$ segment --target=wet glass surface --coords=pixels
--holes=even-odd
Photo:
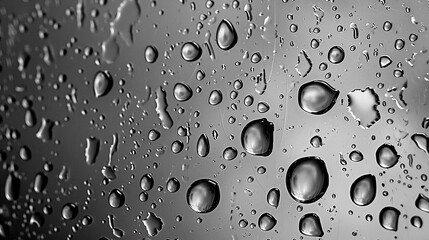
[[[0,239],[429,239],[429,194],[427,178],[429,171],[429,3],[425,1],[320,1],[184,0],[162,1],[124,0],[25,1],[0,0]]]

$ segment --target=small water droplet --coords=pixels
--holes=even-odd
[[[153,63],[157,60],[158,56],[158,52],[155,46],[150,45],[146,47],[145,52],[145,60],[149,63]]]
[[[178,179],[174,177],[170,178],[167,182],[166,187],[168,191],[168,192],[173,193],[177,192],[180,188],[180,183]]]
[[[217,105],[222,102],[223,98],[222,93],[220,90],[215,90],[211,91],[211,92],[209,96],[209,101],[208,99],[209,104],[213,106]]]
[[[328,59],[331,63],[335,64],[339,64],[340,63],[344,60],[345,56],[345,52],[344,51],[341,47],[337,46],[335,46],[331,48],[328,53]]]
[[[244,149],[250,154],[257,156],[267,156],[271,154],[273,146],[273,142],[274,138],[273,134],[274,130],[274,126],[273,123],[268,121],[266,118],[254,120],[248,123],[243,129],[241,135],[241,142]]]
[[[193,93],[191,88],[187,85],[183,83],[176,83],[176,84],[174,87],[174,96],[177,101],[182,102],[189,100],[192,97]]]
[[[187,43],[183,44],[181,51],[182,57],[184,60],[190,62],[195,61],[200,58],[201,54],[202,54],[202,50],[199,44],[195,42],[185,42]]]
[[[147,191],[151,190],[152,189],[154,185],[154,181],[152,175],[150,174],[147,174],[143,175],[140,181],[140,186],[142,190]]]
[[[77,216],[78,212],[78,207],[73,203],[68,203],[64,205],[62,209],[62,217],[66,220],[71,220],[75,218]]]
[[[94,79],[94,89],[95,97],[98,98],[106,95],[109,93],[113,86],[113,79],[109,72],[107,71],[98,71],[95,76]]]
[[[120,208],[125,202],[125,196],[121,190],[117,189],[113,189],[110,193],[108,199],[109,205],[113,208]]]
[[[267,195],[267,201],[269,205],[274,207],[277,208],[279,204],[280,198],[280,190],[277,188],[273,188],[271,189],[270,189]]]
[[[201,179],[196,181],[191,184],[187,191],[187,202],[190,208],[196,212],[201,213],[207,213],[212,211],[216,208],[220,201],[220,190],[218,185],[215,181],[208,179]]]

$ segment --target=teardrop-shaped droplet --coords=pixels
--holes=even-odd
[[[400,156],[398,155],[396,150],[394,146],[389,144],[383,144],[377,149],[376,154],[376,160],[379,166],[387,169],[392,167],[395,166],[398,161]]]
[[[263,213],[259,218],[258,223],[259,228],[263,231],[269,231],[274,228],[277,223],[277,221],[271,214],[267,213]]]
[[[304,157],[297,160],[291,164],[287,172],[286,179],[286,184],[288,191],[292,197],[292,198],[301,203],[312,203],[316,201],[322,197],[326,191],[328,187],[329,183],[329,177],[326,166],[324,161],[318,157],[312,156]]]
[[[274,207],[277,208],[279,204],[280,198],[280,190],[277,188],[273,188],[271,189],[270,189],[267,195],[267,201],[269,205]]]
[[[209,101],[208,99],[209,104],[213,106],[217,105],[222,102],[223,98],[222,93],[220,90],[214,90],[210,93],[209,97]]]
[[[328,59],[331,63],[335,64],[339,64],[340,63],[344,60],[345,56],[345,52],[344,51],[341,47],[337,46],[335,46],[331,48],[328,53]]]
[[[416,207],[422,211],[429,213],[429,198],[426,196],[420,193],[415,202]]]
[[[170,178],[167,182],[166,186],[167,190],[171,193],[174,193],[178,191],[180,187],[180,183],[178,179],[174,177]]]
[[[198,43],[194,42],[185,42],[187,43],[183,44],[181,51],[182,57],[184,60],[190,62],[195,61],[200,58],[201,54],[202,54],[202,50]]]
[[[220,190],[218,185],[215,181],[208,179],[201,179],[196,181],[191,184],[187,191],[187,202],[190,208],[196,212],[201,213],[207,213],[213,211],[218,205],[220,201]]]
[[[398,226],[398,222],[400,214],[400,211],[397,209],[393,207],[385,207],[380,211],[379,220],[380,223],[383,228],[392,231],[397,231]]]
[[[427,154],[429,154],[429,137],[424,133],[416,133],[412,135],[411,138],[418,148],[422,150]]]
[[[34,181],[34,191],[38,193],[40,193],[46,188],[48,181],[48,177],[42,172],[40,172],[36,174]]]
[[[376,194],[376,179],[374,175],[368,174],[362,176],[355,180],[351,186],[350,192],[350,196],[352,200],[356,205],[363,206],[369,205],[375,198]]]
[[[109,72],[107,71],[98,71],[95,76],[94,79],[94,89],[95,97],[98,98],[106,95],[109,93],[113,86],[113,79]]]
[[[176,83],[175,87],[174,85],[174,91],[173,89],[175,99],[180,102],[183,102],[188,100],[192,97],[193,93],[191,88],[187,85],[183,83]]]
[[[150,45],[146,47],[145,52],[145,60],[149,63],[153,63],[157,60],[158,56],[158,52],[155,46]]]
[[[20,148],[19,152],[19,156],[20,156],[22,160],[26,161],[30,160],[32,155],[31,152],[30,148],[28,146],[24,145]]]
[[[21,182],[19,178],[17,177],[15,172],[10,172],[7,177],[5,183],[4,191],[6,199],[10,201],[13,201],[18,199],[19,198],[20,190],[20,186]]]
[[[334,105],[339,94],[339,91],[335,89],[330,85],[324,81],[320,80],[316,80],[303,84],[300,88],[298,94],[298,102],[301,109],[309,113],[319,115],[328,112]]]
[[[237,42],[238,37],[235,29],[231,22],[225,19],[223,19],[218,26],[216,34],[216,41],[218,46],[223,50],[228,50],[234,47]]]
[[[390,57],[386,55],[387,56],[381,56],[379,59],[379,64],[380,68],[385,68],[389,66],[392,62],[391,58]]]
[[[267,113],[265,112],[269,111],[270,108],[268,104],[264,102],[259,102],[257,106],[258,112],[261,113]]]
[[[25,113],[25,122],[26,126],[30,127],[34,127],[36,124],[36,116],[35,111],[31,109],[27,109]]]
[[[223,154],[223,158],[228,161],[235,159],[238,153],[237,149],[233,147],[227,147],[226,149],[225,147]]]
[[[86,147],[85,152],[86,162],[88,165],[92,165],[96,162],[96,158],[98,155],[100,147],[100,140],[94,137],[88,137],[86,140]]]
[[[109,205],[113,208],[120,208],[125,202],[125,196],[121,190],[117,189],[113,189],[110,193],[108,199]]]
[[[268,121],[266,118],[254,120],[248,123],[243,129],[241,135],[241,142],[244,149],[250,154],[257,156],[267,156],[271,154],[273,146],[274,134],[274,127],[273,123]]]
[[[354,151],[350,152],[349,157],[350,160],[354,162],[359,162],[363,160],[363,155],[360,151],[356,150],[352,150]]]
[[[410,220],[410,221],[413,227],[414,226],[416,228],[422,228],[423,224],[423,221],[421,217],[417,216],[413,216]]]
[[[150,236],[155,236],[161,231],[163,226],[163,222],[161,218],[157,217],[154,212],[148,212],[147,218],[143,219],[143,224],[145,225],[147,232]]]
[[[307,214],[306,214],[300,219],[299,224],[299,231],[304,235],[314,237],[322,237],[324,234],[321,223],[320,219],[317,214],[313,213],[309,213]]]
[[[310,143],[314,148],[318,148],[322,146],[323,142],[322,144],[322,138],[320,136],[316,135],[314,136],[310,139]]]
[[[197,152],[200,157],[205,157],[209,154],[210,150],[210,145],[209,140],[206,134],[201,134],[197,142]]]
[[[151,190],[152,189],[154,185],[154,181],[152,175],[150,174],[147,174],[143,175],[140,181],[140,186],[142,190],[147,191]]]
[[[62,217],[66,220],[71,220],[75,218],[77,216],[78,212],[78,207],[73,203],[68,203],[64,205],[62,209]]]

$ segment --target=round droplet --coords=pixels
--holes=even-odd
[[[179,153],[183,150],[184,146],[183,142],[179,140],[177,140],[173,142],[171,146],[171,149],[173,153]]]
[[[154,129],[151,129],[148,134],[148,137],[150,141],[154,141],[158,139],[160,136],[160,132]]]
[[[294,33],[298,30],[298,26],[295,24],[291,24],[290,26],[290,30],[293,34]]]
[[[400,211],[397,209],[393,207],[384,207],[380,212],[379,219],[381,226],[385,229],[392,231],[397,231],[399,217],[400,215]]]
[[[315,49],[319,47],[319,41],[316,39],[312,39],[311,42],[311,44],[310,44],[313,49]]]
[[[344,60],[345,56],[345,52],[344,51],[341,47],[337,46],[335,46],[331,48],[328,53],[328,59],[331,63],[335,64],[339,64],[340,63]]]
[[[94,89],[95,97],[98,98],[106,95],[109,93],[113,86],[113,79],[109,72],[107,71],[98,71],[95,76],[94,79]]]
[[[219,90],[214,90],[210,93],[209,97],[209,101],[208,99],[209,104],[213,106],[217,105],[222,102],[223,97],[222,96],[222,92]]]
[[[300,219],[299,224],[299,229],[302,234],[307,236],[316,237],[322,237],[324,234],[320,220],[320,218],[314,213],[309,213],[307,214],[306,214]]]
[[[258,63],[260,62],[262,58],[260,53],[258,52],[254,52],[256,53],[252,54],[251,58],[251,62],[254,63]]]
[[[322,144],[322,138],[320,136],[316,135],[314,136],[310,139],[310,143],[314,148],[318,148],[322,146],[323,142]]]
[[[386,56],[381,56],[379,60],[379,64],[380,68],[385,68],[389,66],[392,62],[391,58],[389,56],[385,55]]]
[[[383,144],[377,149],[376,154],[376,160],[379,166],[387,169],[392,167],[398,163],[399,157],[396,150],[393,145],[387,144]]]
[[[274,127],[273,123],[268,121],[266,118],[254,120],[248,123],[243,129],[241,135],[241,142],[244,149],[250,154],[257,156],[267,156],[271,154],[273,146],[273,142],[274,136],[273,137]]]
[[[154,181],[152,175],[150,174],[147,174],[143,175],[140,182],[140,186],[142,190],[147,191],[151,190],[152,189],[154,185]]]
[[[40,172],[36,174],[34,181],[34,191],[38,193],[40,193],[44,190],[47,185],[48,181],[48,177],[42,172]]]
[[[157,60],[158,56],[158,52],[156,48],[153,46],[150,45],[146,47],[145,52],[145,60],[149,63],[153,63]]]
[[[223,50],[228,50],[234,47],[237,42],[238,37],[235,29],[231,22],[225,19],[223,19],[220,23],[217,29],[216,36],[216,41],[218,46]]]
[[[201,47],[195,42],[188,42],[184,44],[183,45],[181,51],[183,59],[189,62],[195,61],[201,57],[202,51]]]
[[[277,221],[271,214],[267,213],[263,213],[259,218],[258,223],[259,228],[263,231],[268,231],[274,228],[277,223]]]
[[[362,176],[355,180],[351,186],[350,192],[350,196],[352,200],[356,205],[363,206],[369,205],[375,198],[376,194],[376,179],[374,175],[368,174]]]
[[[178,179],[174,177],[170,178],[167,182],[166,186],[167,190],[171,193],[174,193],[178,191],[180,187],[180,183]]]
[[[201,213],[207,213],[212,211],[216,208],[220,201],[220,190],[218,185],[215,181],[208,179],[201,179],[192,183],[188,189],[187,194],[187,202],[190,208],[196,212]]]
[[[400,50],[403,49],[404,45],[405,45],[405,41],[402,39],[396,39],[394,45],[396,50]]]
[[[253,104],[254,100],[253,96],[251,95],[247,95],[244,99],[244,105],[247,106],[251,106]]]
[[[268,111],[269,111],[270,108],[268,104],[264,102],[259,102],[257,106],[258,112],[260,113],[264,113]]]
[[[210,145],[209,140],[206,134],[201,134],[197,142],[197,152],[200,157],[205,157],[209,154],[210,150]]]
[[[77,216],[78,212],[78,207],[73,203],[68,203],[64,205],[62,209],[62,217],[66,220],[71,220],[75,218]]]
[[[312,156],[308,157],[304,157],[297,160],[291,164],[287,172],[286,179],[286,184],[288,191],[292,197],[294,199],[298,202],[303,203],[312,203],[316,201],[322,197],[326,191],[328,187],[329,183],[329,177],[326,166],[324,161],[318,157]]]
[[[176,83],[176,84],[174,87],[174,96],[177,101],[182,102],[189,100],[192,97],[193,93],[191,88],[187,85],[183,83]]]
[[[412,225],[413,226],[417,228],[422,228],[423,224],[423,219],[422,221],[421,217],[417,216],[413,216],[410,221]]]
[[[274,207],[277,208],[279,204],[280,198],[280,190],[277,188],[271,188],[267,195],[267,202],[269,205]]]
[[[309,113],[319,115],[328,112],[334,105],[339,94],[339,91],[334,89],[334,88],[324,81],[320,80],[316,80],[303,84],[300,88],[298,94],[298,103],[301,109]]]
[[[125,196],[121,190],[117,189],[113,189],[110,193],[108,199],[109,205],[114,208],[118,208],[122,206],[125,202]]]
[[[225,147],[223,154],[223,158],[228,161],[235,159],[238,153],[237,149],[236,149],[233,147],[227,147],[226,149]]]
[[[383,25],[384,32],[385,31],[390,31],[392,27],[392,23],[389,21],[385,21]]]
[[[239,222],[239,226],[242,228],[243,228],[247,227],[248,223],[249,222],[245,219],[241,219]]]
[[[352,150],[354,151],[350,152],[349,157],[350,160],[354,162],[359,162],[363,160],[363,155],[360,151],[356,150]]]

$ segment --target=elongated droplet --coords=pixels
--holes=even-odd
[[[27,109],[25,113],[25,123],[27,127],[33,127],[35,126],[37,121],[36,119],[36,115],[34,111],[34,110],[31,109]]]
[[[307,214],[306,214],[300,219],[299,224],[299,229],[301,233],[302,234],[307,236],[316,237],[322,237],[324,234],[321,223],[320,219],[317,214],[313,213],[309,213]]]
[[[396,150],[393,145],[387,144],[383,144],[377,149],[376,154],[376,160],[379,166],[387,169],[392,167],[395,166],[398,161],[400,156],[398,155]]]
[[[350,192],[350,196],[352,200],[356,205],[363,206],[369,205],[375,198],[376,194],[376,179],[374,175],[368,174],[362,176],[355,180],[351,186]]]
[[[103,41],[102,46],[102,54],[101,56],[103,61],[109,64],[112,64],[118,58],[120,51],[119,45],[117,42],[116,36],[110,36],[107,40]]]
[[[210,93],[209,98],[209,100],[208,101],[210,105],[215,106],[221,103],[223,99],[222,92],[219,90],[214,90]]]
[[[152,189],[154,185],[154,181],[152,175],[150,174],[147,174],[143,175],[140,181],[140,186],[142,190],[147,191],[151,190]]]
[[[380,223],[383,228],[392,231],[397,231],[399,217],[400,215],[400,211],[397,209],[393,207],[385,207],[380,211],[379,220]]]
[[[206,134],[201,134],[197,142],[197,151],[198,155],[202,157],[205,157],[209,154],[210,150],[210,145],[209,140]]]
[[[187,43],[183,44],[181,51],[182,57],[184,60],[190,62],[195,61],[201,57],[202,51],[202,50],[199,44],[195,42],[185,42]]]
[[[187,85],[183,83],[176,83],[175,87],[174,85],[174,91],[173,89],[175,99],[180,102],[183,102],[188,100],[192,97],[193,93],[191,88]]]
[[[273,123],[268,121],[266,118],[254,120],[248,123],[243,129],[241,135],[241,142],[244,149],[250,154],[257,156],[267,156],[271,154],[273,146],[274,135],[274,127]]]
[[[86,163],[89,165],[91,165],[95,163],[96,162],[96,158],[99,152],[100,144],[100,140],[94,137],[90,137],[86,139],[86,147],[85,151]]]
[[[158,56],[158,52],[156,48],[156,47],[150,45],[146,47],[145,52],[145,58],[146,62],[150,63],[154,63],[157,60]]]
[[[27,146],[25,145],[21,147],[19,151],[19,155],[23,161],[27,161],[31,159],[32,155],[30,148]]]
[[[416,228],[422,228],[423,224],[423,221],[421,217],[417,216],[413,216],[410,220],[410,221],[413,227],[414,226]]]
[[[162,87],[159,87],[156,92],[156,100],[155,98],[156,104],[156,111],[164,129],[170,129],[173,125],[173,121],[169,113],[168,114],[167,107],[168,107],[166,94]]]
[[[344,60],[345,56],[345,52],[344,51],[341,47],[337,46],[335,46],[331,48],[328,53],[328,59],[331,63],[335,64],[339,64],[340,63]]]
[[[118,208],[122,206],[125,202],[125,196],[121,190],[117,189],[113,189],[110,193],[108,199],[109,205],[113,208]]]
[[[48,181],[48,177],[42,172],[40,172],[36,174],[34,181],[34,191],[38,193],[40,193],[46,188]]]
[[[319,115],[328,112],[334,105],[339,94],[339,91],[334,88],[324,81],[320,80],[316,80],[303,84],[300,88],[298,94],[298,103],[301,109],[309,113]]]
[[[220,190],[218,185],[215,181],[208,179],[201,179],[196,181],[191,184],[187,191],[187,202],[190,208],[196,212],[201,213],[207,213],[213,211],[218,205],[220,201]]]
[[[416,207],[422,211],[429,213],[429,198],[426,196],[420,193],[415,202]]]
[[[427,154],[429,154],[429,137],[424,133],[416,133],[412,135],[411,138],[418,148],[422,150]]]
[[[216,34],[216,41],[218,46],[223,50],[228,50],[234,47],[237,42],[238,37],[235,29],[231,22],[225,19],[223,19],[218,26]]]
[[[166,186],[167,190],[171,193],[173,193],[177,192],[180,188],[180,183],[178,179],[174,177],[170,178],[167,182]]]
[[[163,222],[161,218],[157,217],[154,212],[148,212],[148,213],[147,217],[143,220],[143,224],[145,225],[147,231],[150,236],[155,236],[161,231],[163,226]]]
[[[20,186],[21,182],[19,178],[17,177],[15,172],[10,172],[7,177],[5,183],[4,191],[6,199],[10,201],[13,201],[18,199],[19,198],[20,190]]]
[[[391,58],[388,56],[381,56],[379,60],[380,69],[381,68],[385,68],[389,66],[392,62]]]
[[[310,59],[307,54],[303,49],[298,56],[298,60],[296,66],[295,64],[295,69],[299,75],[299,76],[303,78],[306,77],[311,70],[313,65]]]
[[[259,228],[263,231],[269,231],[274,228],[277,223],[277,221],[271,214],[267,213],[263,213],[259,218],[258,223]]]
[[[71,220],[75,218],[77,216],[78,212],[78,207],[73,203],[68,203],[64,205],[62,209],[62,217],[66,220]]]
[[[280,198],[280,190],[277,188],[271,188],[267,195],[267,201],[269,205],[274,207],[277,208],[279,204]]]
[[[36,137],[40,139],[44,142],[49,141],[52,139],[52,131],[54,124],[54,122],[49,119],[45,118],[42,118],[42,122],[41,126],[36,134]]]
[[[94,93],[96,98],[98,98],[106,95],[109,93],[113,86],[113,79],[109,72],[107,71],[98,71],[95,76],[94,79]]]
[[[303,203],[311,203],[316,201],[322,197],[326,191],[328,187],[329,183],[329,177],[326,166],[324,161],[318,157],[312,156],[308,157],[304,157],[297,160],[291,164],[287,172],[286,179],[286,184],[288,191],[292,197],[294,199],[298,202]]]

